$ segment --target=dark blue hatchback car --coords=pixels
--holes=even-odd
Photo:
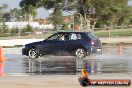
[[[43,41],[30,43],[25,45],[25,46],[22,50],[22,54],[25,55],[29,56],[29,58],[36,58],[40,56],[49,54],[58,55],[69,55],[69,54],[77,57],[78,58],[84,58],[86,56],[92,54],[90,53],[102,52],[101,44],[102,46],[101,42],[98,37],[96,37],[93,33],[89,32],[60,32],[56,33],[50,36],[46,39]]]

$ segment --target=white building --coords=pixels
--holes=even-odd
[[[6,25],[10,28],[14,28],[18,27],[19,28],[23,28],[27,26],[28,25],[32,26],[33,28],[37,28],[35,27],[39,28],[39,26],[40,26],[38,22],[5,22],[5,26]]]
[[[54,26],[51,24],[43,24],[38,27],[41,29],[54,29]]]
[[[10,28],[17,28],[15,27],[20,28],[24,28],[28,25],[32,26],[33,28],[44,29],[53,29],[55,27],[51,24],[43,24],[41,25],[37,22],[5,22],[5,26],[6,25]]]

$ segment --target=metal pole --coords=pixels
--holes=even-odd
[[[19,16],[20,20],[19,23],[18,32],[19,40],[21,37],[21,29],[20,25],[21,27],[21,22],[22,16]]]
[[[80,29],[82,32],[82,18],[80,14],[80,18],[81,24]]]
[[[73,16],[73,29],[75,32],[74,25],[74,13]]]
[[[21,32],[19,28],[18,30],[19,40],[21,37],[21,33],[19,32]]]
[[[80,30],[84,29],[83,28],[83,16],[79,13],[75,13],[80,15]]]
[[[73,11],[73,16],[72,14],[73,18],[73,30],[75,31],[74,25],[76,24],[74,22],[75,18],[74,20],[75,9]]]
[[[72,20],[73,27],[74,32],[75,31],[74,26],[74,11],[73,13],[66,11],[71,14],[71,18],[73,21]]]
[[[111,35],[111,26],[109,29],[109,39]]]

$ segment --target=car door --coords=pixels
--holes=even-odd
[[[43,45],[43,52],[45,52],[45,54],[52,54],[57,55],[61,53],[62,51],[66,51],[65,48],[66,50],[66,45],[65,40],[64,40],[60,38],[64,35],[63,34],[57,33],[51,36],[47,39],[46,39],[44,44],[46,45]]]
[[[82,46],[82,44],[81,35],[78,33],[70,33],[69,36],[69,40],[67,42],[67,51],[71,53],[72,53],[78,48]]]

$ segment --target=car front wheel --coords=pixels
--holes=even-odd
[[[39,50],[36,48],[31,48],[28,53],[29,58],[34,59],[38,57],[39,57]]]
[[[86,57],[87,54],[85,50],[81,48],[77,49],[75,52],[75,56],[78,58],[82,58]]]

